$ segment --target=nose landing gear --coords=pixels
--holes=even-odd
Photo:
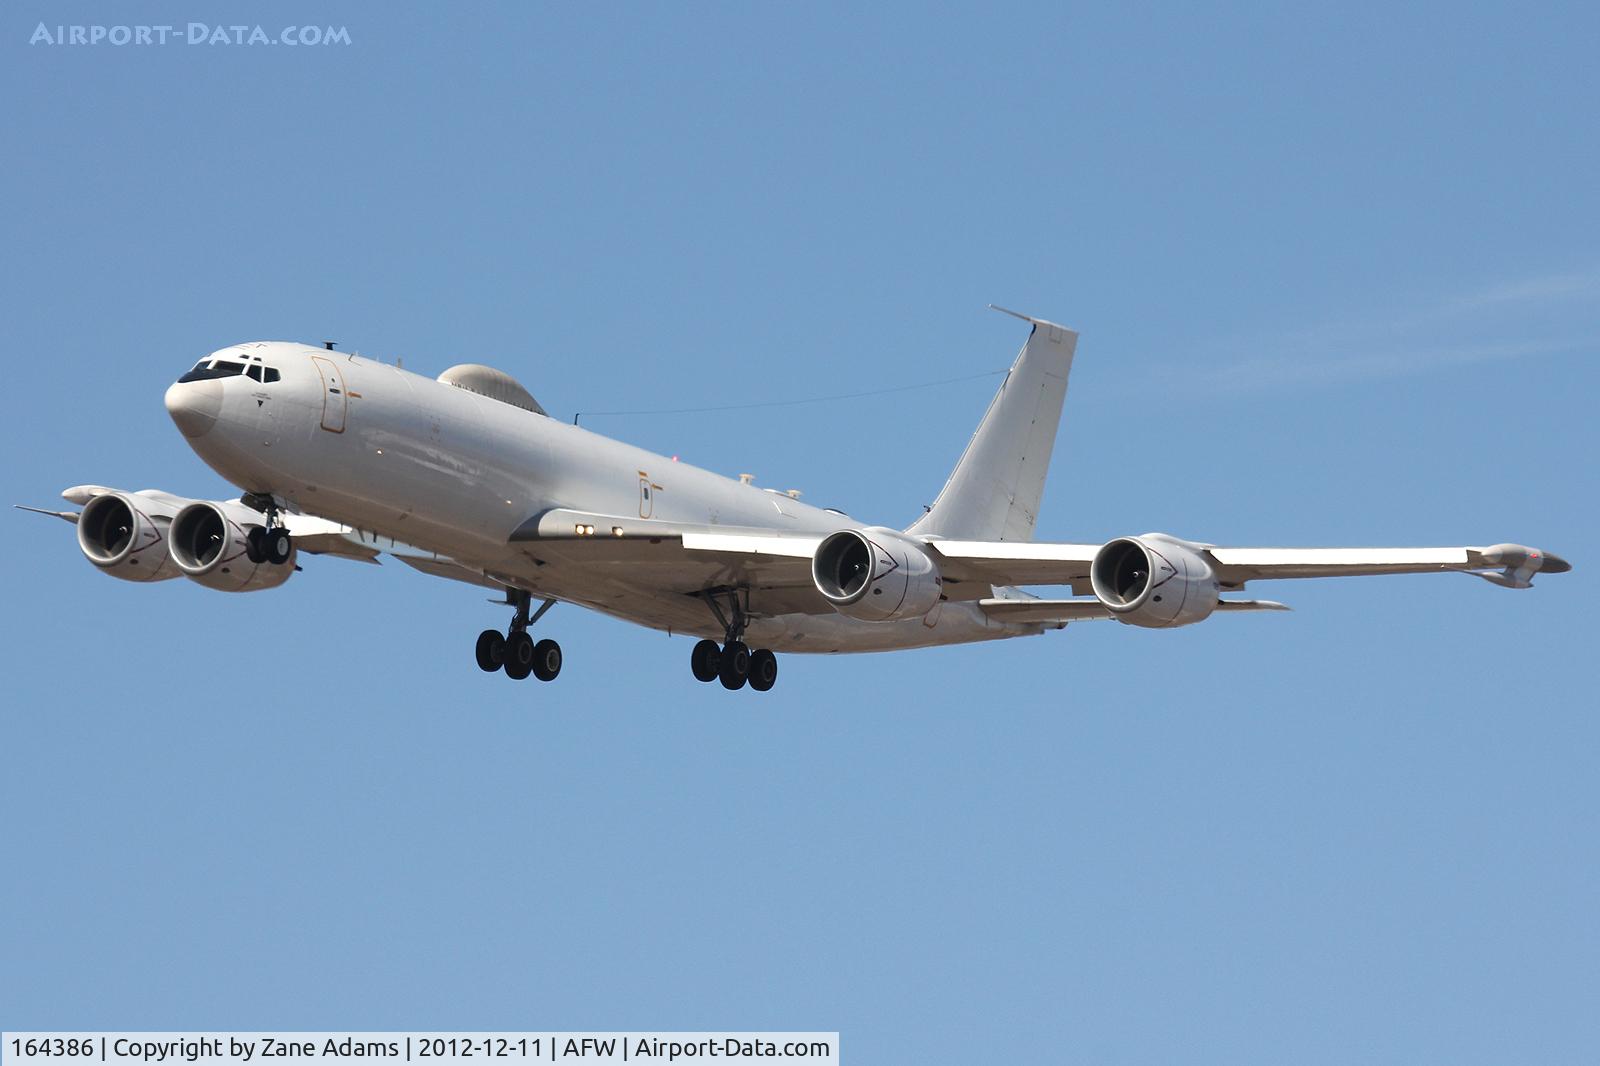
[[[705,590],[701,596],[726,632],[724,642],[720,647],[714,640],[702,639],[694,647],[691,654],[691,672],[698,681],[705,683],[719,680],[725,689],[736,690],[748,684],[754,690],[763,692],[772,689],[777,677],[777,658],[770,650],[762,649],[752,652],[742,639],[748,623],[747,604],[741,603],[738,589]],[[720,594],[726,596],[729,608],[726,612],[716,598]]]
[[[507,634],[503,635],[495,630],[486,630],[479,635],[475,649],[477,665],[485,672],[495,672],[502,669],[512,680],[522,680],[531,675],[542,681],[552,681],[558,676],[562,665],[562,652],[558,643],[550,639],[534,641],[527,631],[556,603],[554,599],[544,600],[536,612],[529,616],[531,597],[526,591],[512,590],[508,593],[515,608],[515,614]]]

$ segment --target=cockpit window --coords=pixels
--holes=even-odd
[[[202,360],[195,367],[178,379],[180,383],[242,375],[246,373],[246,366],[242,363],[223,360],[210,361]]]
[[[278,370],[270,367],[264,368],[264,381],[267,383],[272,383],[280,380],[280,374]]]

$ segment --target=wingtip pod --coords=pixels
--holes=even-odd
[[[1498,586],[1510,588],[1531,588],[1533,575],[1540,573],[1563,573],[1572,570],[1571,564],[1560,556],[1527,546],[1510,543],[1501,543],[1476,551],[1484,566],[1502,568],[1495,572],[1480,572],[1476,575]]]

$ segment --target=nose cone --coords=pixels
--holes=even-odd
[[[215,425],[222,406],[223,390],[221,381],[214,379],[174,383],[166,392],[164,399],[166,408],[182,434],[191,439],[201,437]]]

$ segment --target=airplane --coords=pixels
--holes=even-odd
[[[1219,612],[1288,610],[1279,602],[1237,597],[1252,580],[1461,571],[1506,588],[1529,588],[1535,575],[1572,569],[1560,556],[1517,544],[1414,548],[1291,548],[1218,546],[1155,532],[1088,543],[1044,543],[1032,539],[1079,335],[1050,321],[995,308],[1030,324],[1028,337],[939,496],[905,529],[869,524],[742,478],[730,479],[554,419],[511,375],[480,364],[458,364],[435,379],[325,346],[270,341],[240,344],[206,355],[165,391],[164,406],[200,459],[243,491],[238,500],[195,500],[149,489],[132,492],[85,484],[62,492],[80,511],[33,510],[75,522],[79,549],[102,572],[134,582],[188,579],[222,591],[245,592],[279,587],[296,571],[301,553],[375,562],[382,553],[425,573],[494,589],[513,613],[507,630],[486,629],[475,642],[477,666],[516,679],[553,680],[562,670],[561,646],[529,632],[557,602],[579,605],[658,630],[697,637],[689,663],[697,681],[767,692],[778,678],[777,653],[875,652],[1031,636],[1084,620],[1111,619],[1139,628],[1169,629],[1198,623]],[[1043,598],[1023,588],[1070,587],[1070,597]]]

